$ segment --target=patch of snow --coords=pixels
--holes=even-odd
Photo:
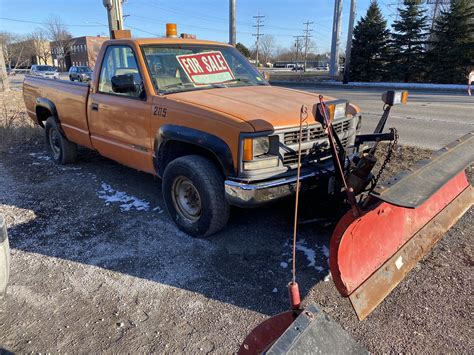
[[[58,166],[59,170],[64,171],[75,171],[83,169],[80,167],[66,167]]]
[[[51,161],[51,157],[42,153],[30,153],[29,155],[39,160],[44,161]]]
[[[322,247],[322,251],[326,258],[329,258],[329,250],[326,245],[323,245]]]
[[[314,250],[307,247],[304,238],[296,243],[296,249],[303,252],[309,262],[308,266],[313,267],[315,266],[316,260],[316,254]]]
[[[288,267],[288,263],[284,262],[281,262],[280,265],[281,267],[286,269]]]
[[[97,191],[97,196],[101,199],[105,201],[107,206],[113,203],[120,203],[120,208],[122,212],[133,210],[144,211],[149,211],[150,207],[150,203],[144,200],[138,198],[134,196],[128,195],[124,192],[113,189],[108,183],[102,182],[101,186],[102,190]]]

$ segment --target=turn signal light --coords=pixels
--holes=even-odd
[[[245,138],[243,141],[243,160],[245,161],[249,161],[253,160],[253,139],[249,138]]]

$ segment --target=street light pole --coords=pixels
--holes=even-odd
[[[351,55],[352,43],[353,32],[356,13],[356,0],[351,0],[351,5],[349,23],[348,35],[347,39],[345,59],[344,75],[343,79],[343,83],[346,84],[349,82],[350,68]]]
[[[334,11],[333,25],[332,42],[331,50],[330,69],[330,75],[334,77],[338,74],[339,62],[339,38],[341,30],[342,21],[341,20],[342,12],[343,0],[335,0]]]

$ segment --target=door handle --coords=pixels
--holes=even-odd
[[[91,105],[91,109],[95,111],[98,111],[99,109],[99,105],[96,103],[92,103]]]

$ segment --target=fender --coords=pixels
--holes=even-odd
[[[235,175],[235,169],[233,163],[232,154],[228,145],[220,138],[214,135],[199,130],[177,125],[163,125],[160,128],[155,139],[154,150],[157,154],[154,158],[155,167],[159,168],[163,159],[162,154],[162,148],[165,146],[166,142],[175,141],[189,143],[204,149],[213,155],[219,162],[226,175]]]

